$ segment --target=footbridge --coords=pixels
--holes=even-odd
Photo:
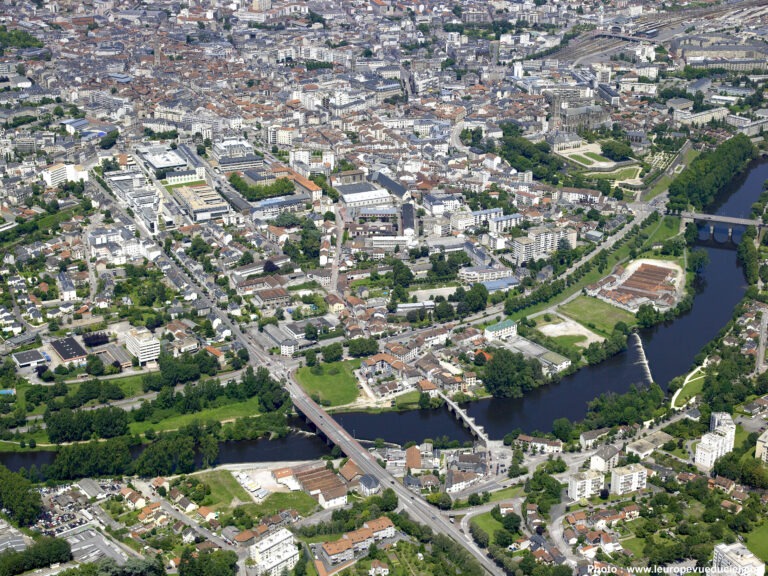
[[[445,402],[449,410],[454,416],[458,420],[467,428],[468,428],[474,437],[485,446],[488,446],[490,440],[483,426],[477,424],[474,418],[469,416],[465,410],[461,408],[458,404],[449,398],[440,390],[439,395]]]

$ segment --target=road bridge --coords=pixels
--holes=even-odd
[[[315,402],[307,394],[293,379],[290,373],[286,386],[290,393],[294,408],[309,421],[330,441],[340,448],[344,454],[353,460],[364,474],[368,474],[378,479],[382,486],[393,489],[397,495],[401,504],[414,520],[429,527],[436,533],[441,533],[449,536],[462,545],[472,554],[488,573],[501,576],[504,572],[483,553],[480,549],[434,508],[419,496],[414,494],[398,481],[385,469],[380,466],[375,457],[356,440]]]
[[[728,228],[728,238],[730,242],[733,235],[733,228],[736,226],[754,226],[759,229],[765,226],[761,220],[757,219],[746,218],[725,216],[691,212],[681,212],[680,214],[683,224],[690,222],[703,223],[709,224],[710,237],[714,237],[715,227],[716,224],[726,225]]]

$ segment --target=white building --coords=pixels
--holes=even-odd
[[[508,319],[487,327],[484,331],[484,338],[489,341],[504,339],[517,335],[517,323],[510,319]]]
[[[573,500],[579,500],[583,498],[588,498],[599,493],[604,487],[604,477],[603,473],[593,470],[586,471],[577,473],[570,476],[568,484],[568,496]]]
[[[611,492],[618,495],[622,495],[646,488],[647,475],[647,471],[641,464],[631,464],[626,466],[614,468],[611,475]]]
[[[47,187],[57,187],[67,181],[71,181],[76,182],[80,180],[88,181],[88,172],[79,165],[57,163],[47,167],[41,172],[41,176]]]
[[[755,457],[759,460],[763,462],[768,464],[768,429],[759,436],[756,445],[756,450]]]
[[[144,364],[157,359],[160,354],[160,342],[147,328],[139,327],[131,330],[126,337],[126,346],[129,352],[138,359],[140,364]]]
[[[615,447],[608,445],[603,445],[590,457],[590,469],[605,473],[609,472],[617,465],[620,451]]]
[[[729,544],[721,543],[715,546],[712,567],[716,573],[744,576],[764,576],[765,572],[765,564],[752,553],[740,542]]]
[[[299,554],[294,537],[287,529],[283,528],[266,536],[251,546],[250,551],[250,557],[253,561],[258,576],[278,576],[285,572],[290,572],[298,562]]]
[[[713,468],[716,460],[729,453],[733,450],[735,435],[735,425],[730,415],[723,412],[716,412],[711,414],[710,425],[710,432],[703,435],[701,441],[698,443],[695,454],[695,464],[701,468],[707,470]]]

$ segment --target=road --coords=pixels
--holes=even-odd
[[[342,427],[307,395],[290,374],[285,387],[290,391],[295,408],[318,426],[326,437],[341,449],[348,457],[352,458],[362,471],[377,478],[382,485],[393,489],[403,507],[413,519],[431,528],[434,532],[446,535],[463,544],[490,574],[503,574],[500,568],[495,565],[474,543],[463,538],[456,526],[447,520],[425,501],[415,495],[396,480],[387,470],[382,468],[371,454],[363,447]]]

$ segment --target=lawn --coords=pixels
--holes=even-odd
[[[643,550],[645,546],[645,540],[641,538],[633,537],[625,540],[621,540],[620,543],[622,547],[632,552],[636,558],[643,558]]]
[[[512,486],[498,491],[492,492],[490,495],[490,501],[493,502],[503,501],[517,497],[523,494],[523,486]]]
[[[205,498],[204,505],[219,510],[232,507],[232,501],[236,499],[243,503],[249,503],[253,500],[246,491],[237,481],[229,471],[225,470],[218,470],[196,475],[196,478],[208,485],[212,492]]]
[[[189,424],[194,421],[217,421],[221,422],[243,417],[250,417],[259,413],[259,400],[257,396],[245,401],[218,407],[194,413],[170,416],[157,422],[147,421],[130,423],[130,434],[142,434],[152,427],[155,431],[170,430],[176,430]]]
[[[746,541],[746,545],[749,550],[763,561],[768,563],[768,521],[754,529],[747,534]]]
[[[291,492],[279,492],[273,493],[261,504],[252,503],[244,506],[247,512],[256,517],[278,513],[283,510],[294,509],[298,511],[301,516],[306,517],[318,507],[317,501],[306,493],[301,491],[295,491]]]
[[[647,242],[651,246],[658,243],[662,243],[666,240],[679,234],[680,228],[680,219],[676,216],[665,216],[660,222],[658,227],[652,233]]]
[[[593,172],[585,174],[585,177],[598,180],[614,180],[618,182],[636,178],[642,168],[635,166],[631,167],[623,168],[619,170],[615,170],[611,172]]]
[[[583,156],[578,154],[574,154],[569,156],[569,159],[577,162],[587,166],[591,166],[595,163]]]
[[[296,374],[298,382],[308,394],[319,397],[321,401],[326,401],[331,406],[338,406],[348,404],[354,401],[358,395],[358,380],[352,371],[360,366],[360,359],[320,365],[323,371],[320,375],[313,373],[311,368],[305,367],[298,370]]]
[[[491,512],[487,512],[473,517],[470,522],[476,524],[489,535],[492,542],[496,531],[503,529],[503,525],[491,516]]]
[[[611,162],[611,160],[601,155],[594,152],[588,151],[584,153],[584,155],[593,160],[600,162]]]
[[[418,404],[420,396],[420,392],[416,390],[397,396],[395,399],[397,409],[406,409],[411,408],[418,407]]]
[[[701,374],[700,376],[695,377],[689,381],[681,391],[676,400],[674,407],[682,407],[692,398],[702,392],[703,386],[705,379],[705,375]]]
[[[635,316],[625,311],[592,297],[580,296],[574,300],[559,308],[559,311],[587,327],[592,328],[607,336],[611,334],[616,323],[621,321],[632,327],[636,322]]]
[[[577,334],[575,335],[570,335],[556,336],[552,339],[565,347],[577,350],[582,347],[581,343],[585,341],[587,338],[585,335]]]
[[[734,447],[741,447],[748,438],[749,432],[745,429],[739,424],[737,424],[735,433],[734,442]]]
[[[201,181],[196,181],[178,184],[168,185],[170,184],[163,184],[165,188],[169,191],[171,191],[176,188],[184,186],[188,186],[192,187],[196,186],[205,185],[207,184],[205,180],[199,180]]]

